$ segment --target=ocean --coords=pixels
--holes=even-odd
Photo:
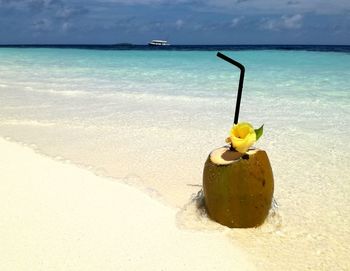
[[[349,270],[350,214],[350,150],[348,139],[350,132],[350,46],[173,46],[157,49],[141,46],[9,46],[0,48],[0,136],[30,146],[45,155],[86,168],[113,181],[123,181],[144,191],[153,197],[179,210],[178,219],[179,227],[194,230],[219,231],[238,241],[261,270]],[[232,125],[240,70],[216,57],[217,50],[242,63],[246,70],[239,120],[251,122],[256,127],[264,126],[264,134],[255,146],[266,150],[271,161],[275,182],[275,207],[266,223],[261,228],[245,230],[223,228],[209,220],[195,205],[195,196],[201,188],[203,165],[210,151],[225,144],[225,140]]]

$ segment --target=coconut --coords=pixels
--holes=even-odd
[[[236,151],[231,150],[229,146],[225,146],[212,151],[205,163],[203,175],[203,189],[205,200],[205,205],[210,218],[222,224],[232,228],[246,228],[259,226],[263,223],[268,214],[271,205],[274,187],[273,175],[270,163],[267,155],[264,150],[256,149],[249,149],[246,154],[242,154]]]

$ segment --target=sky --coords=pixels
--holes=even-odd
[[[350,45],[350,0],[19,0],[0,0],[0,44],[111,44],[122,43],[145,44],[153,39],[166,39],[172,44],[343,44]]]

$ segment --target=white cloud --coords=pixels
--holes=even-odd
[[[184,23],[185,22],[181,19],[178,19],[175,23],[175,25],[177,29],[181,29],[183,27]]]
[[[112,3],[128,5],[185,5],[194,9],[199,10],[228,13],[237,12],[243,12],[247,15],[258,14],[292,14],[303,13],[332,14],[340,14],[347,10],[350,10],[350,0],[290,0],[87,0],[83,1],[55,0],[0,0],[0,5],[8,5],[20,8],[24,5],[35,7],[45,8],[55,6],[61,6],[79,2],[83,5],[93,4]]]
[[[232,28],[233,28],[237,27],[240,23],[242,21],[243,17],[237,17],[233,19],[232,20],[230,26]]]
[[[89,12],[89,11],[87,8],[83,7],[78,8],[74,7],[75,8],[64,6],[63,7],[56,10],[56,14],[55,14],[57,18],[61,18],[66,19],[70,18],[74,16],[81,15],[83,15]]]
[[[299,14],[295,14],[297,15],[289,16],[283,16],[282,19],[283,23],[282,25],[287,29],[297,29],[301,28],[302,24],[303,16]]]
[[[62,31],[64,32],[68,32],[71,28],[72,27],[71,23],[67,22],[64,22],[62,25]]]
[[[69,8],[65,8],[57,10],[56,15],[57,17],[62,18],[66,18],[70,17],[73,12],[73,9]]]
[[[262,20],[261,28],[264,29],[270,30],[277,31],[285,29],[298,29],[302,27],[303,21],[303,16],[300,14],[294,14],[296,15],[291,15],[289,16],[285,15],[278,18],[266,18]]]
[[[198,9],[205,11],[209,11],[215,8],[215,12],[231,13],[232,11],[237,12],[243,12],[247,15],[260,14],[288,14],[288,15],[300,13],[333,14],[341,14],[350,9],[350,0],[309,0],[305,1],[301,0],[192,0],[193,4],[196,1]]]
[[[51,30],[52,26],[52,22],[50,20],[46,19],[41,19],[37,21],[32,24],[32,26],[34,29],[35,30],[41,32],[47,31]]]
[[[140,4],[143,5],[154,4],[158,4],[167,3],[167,1],[165,0],[101,0],[98,2],[103,2],[116,3],[130,5]]]

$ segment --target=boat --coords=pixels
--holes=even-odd
[[[148,45],[153,46],[168,46],[170,45],[167,41],[163,40],[152,40],[152,41],[148,43]]]

